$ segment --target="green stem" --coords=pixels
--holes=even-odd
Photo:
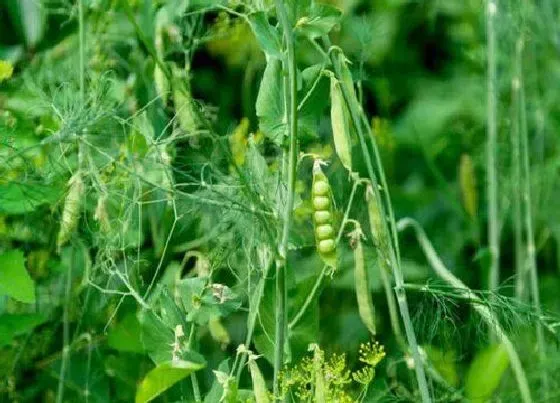
[[[512,124],[511,134],[512,152],[512,179],[513,183],[511,191],[511,195],[513,203],[513,221],[514,231],[516,282],[516,297],[520,300],[524,300],[525,290],[525,283],[526,279],[524,261],[522,230],[521,195],[519,191],[521,187],[520,148],[520,140],[519,115],[520,111],[519,102],[519,95],[521,71],[521,58],[519,42],[515,54],[515,74],[512,83],[512,114],[511,118]]]
[[[526,239],[526,249],[527,263],[530,281],[532,300],[535,311],[540,319],[542,316],[536,259],[532,217],[531,184],[528,133],[527,125],[525,95],[523,76],[522,73],[519,77],[520,86],[519,91],[521,127],[521,151],[523,163],[522,170],[522,198],[524,207]],[[536,325],[536,333],[538,348],[538,354],[541,365],[546,360],[546,353],[543,327],[540,321]],[[544,392],[544,399],[547,400],[548,379],[544,369],[541,373],[542,388]],[[520,38],[518,45],[521,61],[524,44],[523,38]]]
[[[80,100],[83,106],[84,101],[85,97],[85,34],[84,21],[83,4],[82,0],[78,0],[79,38],[79,80]]]
[[[423,403],[431,401],[429,390],[422,359],[412,323],[404,287],[404,281],[400,264],[400,255],[395,220],[386,179],[381,162],[379,151],[374,141],[372,140],[376,163],[378,167],[385,198],[386,206],[390,220],[390,229],[385,221],[384,224],[385,230],[392,234],[392,247],[390,251],[391,266],[395,283],[395,291],[408,342],[415,365],[416,376]],[[352,100],[353,88],[348,88],[343,76],[341,62],[331,50],[330,56],[336,75],[341,83],[341,87],[345,101],[349,108],[352,122],[357,131],[364,159],[374,192],[379,193],[378,181],[373,168],[371,155],[366,142],[364,127],[368,127],[367,120],[360,106],[355,104]],[[324,35],[325,46],[331,47],[329,38]]]
[[[499,235],[498,184],[496,163],[497,141],[497,98],[496,83],[497,79],[496,40],[496,36],[494,24],[495,17],[498,11],[497,7],[496,0],[487,0],[486,22],[487,24],[487,164],[488,232],[488,238],[491,260],[488,281],[488,288],[492,291],[497,291],[499,280],[499,264],[500,258]]]
[[[512,369],[515,375],[522,400],[525,403],[532,403],[529,385],[518,354],[513,344],[501,326],[498,320],[487,306],[481,301],[479,297],[468,288],[461,280],[456,277],[447,269],[434,249],[431,243],[423,229],[416,221],[410,218],[404,218],[399,221],[398,228],[401,232],[410,227],[414,229],[418,241],[430,265],[439,277],[455,288],[458,294],[467,299],[473,301],[472,306],[482,318],[504,346],[508,355]]]
[[[74,259],[74,250],[72,247],[71,258],[66,277],[65,294],[65,300],[63,310],[63,345],[61,362],[57,395],[56,403],[62,403],[64,400],[64,392],[65,376],[67,371],[69,352],[70,354],[70,341],[69,318],[69,313],[71,297],[72,271],[72,267]]]
[[[391,281],[389,277],[390,273],[390,267],[388,267],[386,260],[382,258],[380,254],[378,254],[378,266],[386,297],[392,330],[397,341],[401,348],[406,352],[406,343],[403,337],[398,316],[398,310],[395,298],[395,295],[391,286]]]
[[[198,382],[195,372],[190,375],[192,385],[194,398],[196,403],[198,403],[202,402],[202,399]],[[187,349],[191,349],[194,339],[195,335],[196,326],[193,322],[190,329],[189,338],[187,344]]]
[[[276,317],[274,371],[274,393],[275,399],[279,399],[279,375],[284,363],[284,352],[287,328],[286,323],[286,277],[288,241],[291,224],[294,201],[297,166],[297,130],[298,126],[296,60],[294,37],[286,9],[282,0],[276,0],[276,7],[278,18],[283,30],[285,43],[287,50],[287,56],[284,61],[283,67],[288,73],[289,95],[289,136],[288,177],[287,199],[285,208],[281,240],[278,250],[276,281]]]
[[[258,283],[256,292],[253,297],[253,301],[250,305],[250,309],[247,324],[247,333],[245,341],[245,345],[249,350],[252,339],[260,304],[264,293],[265,284],[270,268],[269,264],[264,270]],[[232,370],[236,370],[236,382],[239,383],[240,377],[247,358],[247,353],[243,353],[239,364],[237,360],[238,355],[234,364]]]

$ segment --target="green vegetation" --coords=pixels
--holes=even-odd
[[[560,299],[560,214],[555,202],[560,198],[560,7],[551,0],[37,0],[7,0],[0,5],[0,353],[0,402],[320,402],[545,402],[560,399]]]

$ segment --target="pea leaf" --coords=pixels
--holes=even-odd
[[[158,365],[146,375],[138,387],[135,400],[136,403],[144,403],[153,400],[176,383],[180,381],[194,372],[203,368],[203,364],[180,360],[172,360]]]
[[[432,345],[427,345],[422,347],[425,350],[430,361],[436,370],[450,386],[457,387],[459,383],[459,379],[456,364],[457,359],[453,350],[443,351]]]
[[[22,184],[11,182],[6,184],[0,185],[0,213],[11,214],[23,214],[31,212],[41,205],[55,201],[61,193],[54,187],[38,184],[28,183]]]
[[[24,264],[25,262],[23,252],[19,250],[10,250],[0,255],[0,294],[4,294],[24,303],[35,303],[35,284],[27,272]]]
[[[481,351],[476,355],[471,364],[467,373],[465,384],[465,396],[473,402],[484,402],[488,400],[498,387],[504,373],[509,365],[509,358],[503,344],[492,345]]]
[[[161,363],[170,360],[173,356],[173,350],[172,346],[175,341],[174,331],[168,327],[151,311],[144,310],[138,313],[138,318],[141,325],[141,340],[144,347],[152,360],[156,363]]]
[[[198,278],[189,278],[180,281],[177,286],[184,308],[187,313],[187,320],[195,322],[202,325],[207,324],[210,319],[214,317],[226,316],[240,307],[241,303],[238,297],[229,287],[219,284],[214,284],[207,287],[207,279],[200,277]]]
[[[334,7],[329,5],[314,3],[310,9],[309,15],[301,17],[296,24],[296,32],[304,35],[312,39],[328,34],[337,23],[339,23],[341,16],[341,11]]]
[[[141,327],[138,320],[134,314],[129,314],[122,319],[108,334],[108,345],[116,350],[126,352],[141,353],[145,350],[140,337],[141,333]]]
[[[270,25],[264,12],[260,11],[261,12],[255,12],[248,15],[248,20],[252,30],[256,38],[264,52],[273,57],[280,58],[281,56],[281,43],[279,34],[274,27]]]
[[[286,133],[286,123],[284,120],[284,109],[282,85],[282,68],[280,60],[274,58],[270,58],[267,63],[260,86],[256,102],[256,113],[259,119],[259,125],[260,129],[271,141],[280,146]]]
[[[39,325],[45,322],[47,318],[40,314],[5,314],[0,316],[0,347],[10,343],[14,337],[29,332]]]

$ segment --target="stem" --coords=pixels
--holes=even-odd
[[[526,249],[527,263],[529,274],[533,306],[538,317],[542,318],[542,311],[540,303],[540,294],[539,289],[534,238],[534,233],[532,220],[531,183],[529,151],[527,122],[526,113],[525,94],[523,76],[519,75],[520,87],[519,89],[521,126],[521,152],[523,160],[522,175],[522,198],[524,207],[525,219],[526,241]],[[536,333],[538,348],[538,354],[541,365],[545,360],[546,354],[543,327],[540,321],[536,325]],[[546,371],[541,371],[542,388],[546,399],[548,384],[548,380],[546,375]],[[522,61],[523,43],[523,38],[520,38],[518,45],[520,56]]]
[[[401,232],[410,227],[414,229],[418,241],[430,265],[437,275],[452,286],[463,297],[473,302],[472,306],[488,325],[506,349],[518,386],[523,403],[528,403],[532,402],[529,385],[526,377],[518,354],[512,342],[502,328],[497,319],[486,305],[484,305],[478,296],[474,293],[459,279],[452,274],[445,266],[437,254],[422,227],[414,220],[410,218],[404,218],[399,221],[398,228]]]
[[[261,301],[264,294],[265,283],[267,278],[268,272],[270,268],[270,265],[267,266],[261,277],[257,286],[257,290],[253,297],[254,301],[250,306],[250,310],[248,318],[247,327],[247,333],[245,341],[245,346],[249,349],[251,342]],[[233,368],[234,370],[237,364],[238,365],[236,373],[236,380],[238,384],[239,382],[244,365],[247,357],[247,353],[243,353],[240,363],[237,363],[237,355]]]
[[[83,107],[85,96],[85,36],[84,21],[83,4],[82,0],[78,0],[79,39],[79,81],[80,99]]]
[[[199,386],[197,378],[195,373],[192,373],[190,376],[192,384],[194,398],[196,403],[198,403],[202,402],[202,400]],[[187,349],[191,349],[192,345],[195,335],[196,326],[193,322],[190,329],[189,338],[187,344]]]
[[[392,330],[396,339],[398,344],[406,351],[406,343],[403,337],[398,316],[398,309],[396,304],[395,295],[393,292],[391,285],[391,281],[389,277],[390,270],[385,259],[378,255],[378,266],[387,301],[388,308]]]
[[[288,57],[284,59],[283,68],[288,71],[289,97],[289,103],[290,109],[288,122],[289,126],[288,188],[287,200],[284,212],[284,218],[281,241],[278,249],[279,257],[277,262],[276,285],[276,315],[274,373],[274,398],[278,400],[279,392],[279,375],[284,362],[284,350],[287,330],[286,323],[286,269],[288,241],[291,223],[294,200],[297,165],[297,127],[298,121],[297,98],[297,88],[295,44],[291,25],[284,5],[282,0],[276,0],[276,7],[279,21],[282,26]]]
[[[404,281],[400,264],[400,255],[395,220],[386,179],[381,162],[379,152],[374,141],[372,141],[376,163],[378,167],[385,198],[386,206],[390,220],[390,229],[385,221],[384,223],[385,231],[392,233],[392,247],[390,251],[391,266],[395,280],[395,290],[400,311],[403,321],[408,342],[415,365],[416,376],[421,397],[423,402],[431,401],[422,359],[410,315],[404,287]],[[357,131],[368,174],[375,192],[379,192],[378,182],[372,166],[372,159],[365,139],[364,128],[368,126],[366,118],[360,106],[351,101],[353,88],[348,88],[342,75],[342,67],[339,60],[330,52],[331,61],[337,77],[341,83],[342,92],[349,109],[353,124]],[[326,45],[330,48],[330,39],[325,35],[323,39]]]
[[[500,258],[499,237],[498,199],[496,158],[497,144],[497,100],[496,83],[497,79],[496,42],[496,35],[494,27],[494,20],[497,13],[497,5],[496,0],[487,0],[487,10],[486,14],[487,30],[487,57],[488,61],[487,70],[487,127],[487,165],[488,205],[488,238],[491,260],[488,281],[488,288],[492,291],[497,291],[499,280],[499,262]]]
[[[526,275],[523,260],[523,252],[521,198],[520,192],[521,186],[520,151],[520,140],[519,117],[520,110],[519,103],[520,78],[522,73],[521,68],[521,57],[519,43],[516,48],[515,67],[515,74],[512,83],[512,114],[511,118],[512,122],[511,143],[512,141],[512,175],[513,185],[511,191],[511,195],[513,203],[513,221],[514,231],[516,282],[516,297],[520,300],[524,300]]]
[[[74,257],[74,250],[72,249],[70,264],[69,264],[66,278],[65,295],[65,300],[63,310],[63,345],[61,363],[57,395],[56,403],[62,403],[64,399],[64,389],[65,377],[67,369],[70,349],[69,310],[72,279],[72,268]]]

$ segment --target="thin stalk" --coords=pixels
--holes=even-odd
[[[530,281],[532,300],[535,311],[540,319],[542,316],[536,259],[536,250],[534,240],[534,233],[532,219],[531,184],[528,132],[527,126],[525,94],[523,75],[521,74],[519,79],[520,83],[519,95],[520,101],[521,135],[521,151],[523,163],[522,170],[522,198],[524,207],[526,239],[526,249],[527,263]],[[546,360],[546,353],[543,326],[539,320],[536,326],[536,333],[539,359],[541,364]],[[541,378],[545,401],[547,396],[548,382],[546,371],[541,371]],[[522,37],[518,46],[520,50],[520,56],[522,61],[523,43]]]
[[[399,221],[397,225],[400,232],[410,227],[414,229],[418,241],[430,265],[437,275],[457,290],[455,291],[466,299],[473,301],[472,306],[482,318],[504,346],[508,355],[512,369],[516,378],[521,397],[524,403],[531,403],[532,399],[528,382],[518,354],[513,344],[501,326],[498,320],[487,306],[483,304],[479,297],[474,293],[459,279],[452,274],[445,266],[436,252],[422,227],[414,220],[410,218],[404,218]]]
[[[488,281],[488,288],[492,291],[496,291],[499,283],[499,263],[500,259],[499,234],[498,185],[496,161],[497,147],[497,92],[496,88],[497,74],[496,45],[496,35],[494,23],[498,10],[496,0],[487,0],[486,20],[487,28],[487,174],[488,222],[488,239],[491,258]]]
[[[198,382],[195,372],[190,375],[192,385],[194,398],[196,403],[198,403],[202,402],[202,399]],[[190,330],[189,337],[187,344],[187,348],[190,349],[192,348],[192,344],[195,336],[196,325],[193,323],[191,326]]]
[[[294,317],[290,322],[288,326],[290,330],[294,328],[301,319],[305,313],[311,303],[314,299],[318,291],[321,286],[324,279],[329,268],[329,265],[324,265],[320,274],[312,288],[304,303]],[[348,221],[349,215],[357,188],[361,181],[355,180],[353,185],[347,206],[336,238],[335,244],[338,245],[343,234],[343,231],[347,221]]]
[[[63,345],[58,387],[56,403],[62,403],[64,400],[64,386],[68,363],[68,359],[70,351],[70,341],[69,318],[69,313],[71,298],[72,268],[74,257],[74,251],[72,248],[72,254],[66,277],[65,294],[65,299],[63,309]]]
[[[386,263],[386,260],[379,255],[378,258],[378,266],[387,301],[388,308],[391,326],[393,332],[398,344],[404,349],[406,350],[406,342],[403,336],[398,316],[398,310],[395,298],[395,295],[391,286],[391,281],[389,277],[390,269]]]
[[[525,282],[526,278],[525,271],[523,247],[522,226],[521,197],[519,190],[521,186],[520,149],[520,139],[519,116],[520,111],[519,102],[519,95],[521,71],[521,58],[519,43],[515,53],[515,74],[512,83],[512,114],[511,118],[512,124],[511,136],[512,154],[512,177],[511,196],[513,203],[513,216],[514,238],[515,249],[516,297],[520,300],[524,300],[525,290]]]
[[[278,400],[279,392],[279,375],[284,363],[284,352],[287,330],[286,321],[286,276],[288,240],[291,224],[294,199],[297,168],[297,126],[298,120],[296,62],[294,37],[293,32],[283,0],[276,0],[276,7],[278,18],[283,30],[285,43],[287,50],[287,57],[284,61],[284,71],[288,70],[289,98],[290,109],[288,123],[289,150],[288,163],[288,179],[287,200],[285,208],[281,241],[278,250],[279,257],[277,262],[276,285],[276,315],[274,373],[274,397]]]
[[[248,349],[252,341],[253,334],[260,305],[264,292],[265,284],[268,274],[270,264],[265,269],[257,285],[257,290],[253,297],[254,302],[250,304],[250,309],[247,324],[247,333],[245,341],[245,345]],[[237,365],[236,374],[236,382],[239,383],[242,371],[248,354],[243,352],[240,363],[237,362],[237,356],[233,367],[234,371]]]
[[[384,220],[384,225],[387,232],[392,234],[393,244],[390,253],[391,268],[395,279],[395,290],[400,311],[403,321],[408,342],[415,365],[416,377],[421,397],[423,402],[431,402],[431,399],[422,359],[412,323],[404,287],[404,281],[400,264],[400,254],[393,209],[391,203],[386,180],[383,170],[379,153],[377,148],[374,143],[374,153],[384,191],[385,199],[390,220],[390,226]],[[366,141],[366,137],[364,133],[364,128],[367,123],[363,111],[359,105],[353,105],[351,94],[352,89],[347,87],[342,76],[342,67],[338,58],[331,51],[330,56],[337,77],[341,83],[341,87],[346,104],[348,105],[352,122],[357,131],[368,174],[375,192],[379,193],[378,181],[373,169],[372,160]],[[330,48],[330,41],[326,35],[323,39],[326,45]]]
[[[78,0],[78,7],[79,41],[79,82],[80,100],[83,106],[84,101],[85,97],[85,34],[83,6],[83,0]]]

